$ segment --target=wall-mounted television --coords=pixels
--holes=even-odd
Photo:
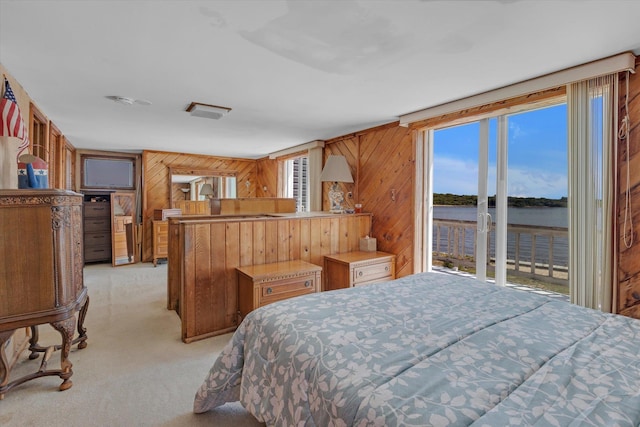
[[[135,158],[88,155],[81,155],[82,179],[82,188],[91,189],[110,189],[135,190]]]

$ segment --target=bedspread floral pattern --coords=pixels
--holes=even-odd
[[[527,292],[502,288],[470,279],[435,273],[423,273],[376,285],[315,294],[266,306],[249,314],[215,362],[195,398],[194,412],[203,412],[237,399],[259,420],[269,425],[348,426],[448,426],[547,425],[640,426],[640,321],[605,314]]]

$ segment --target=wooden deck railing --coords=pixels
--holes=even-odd
[[[542,281],[564,285],[568,285],[568,228],[508,224],[507,229],[507,264],[510,274],[534,278]],[[433,219],[433,257],[438,260],[445,261],[454,259],[463,264],[473,267],[475,260],[477,231],[475,222],[470,221]],[[494,230],[488,236],[488,268],[494,268],[495,240]]]

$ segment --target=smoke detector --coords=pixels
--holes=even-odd
[[[193,116],[198,117],[208,118],[217,120],[221,118],[230,112],[231,108],[224,107],[213,105],[193,102],[184,110],[188,112]]]
[[[111,100],[117,103],[125,105],[135,105],[133,104],[147,106],[153,104],[149,101],[140,99],[136,99],[128,97],[120,96],[106,96],[106,98]]]

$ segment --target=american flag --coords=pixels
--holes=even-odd
[[[26,148],[29,146],[29,142],[28,133],[23,120],[14,94],[7,79],[5,77],[4,82],[5,89],[4,94],[0,102],[0,109],[1,113],[0,118],[0,136],[15,137],[22,140],[22,142],[18,148],[18,155]]]

